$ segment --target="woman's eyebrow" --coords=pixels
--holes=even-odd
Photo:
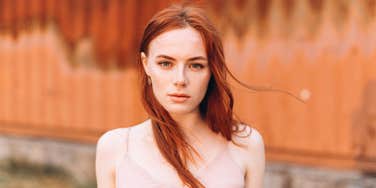
[[[158,55],[157,58],[163,58],[175,61],[176,59],[172,57],[165,55]]]
[[[207,58],[206,58],[202,56],[196,56],[198,57],[193,57],[188,59],[188,61],[192,61],[199,60],[207,61]]]
[[[192,57],[187,60],[189,61],[202,60],[207,61],[207,58],[206,58],[202,56],[198,56],[196,57]],[[163,58],[168,59],[173,61],[177,60],[175,58],[165,55],[161,54],[163,55],[158,55],[157,58]]]

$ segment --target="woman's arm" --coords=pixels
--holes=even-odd
[[[247,153],[249,157],[246,157],[249,159],[245,162],[247,163],[246,169],[245,188],[262,188],[263,186],[263,182],[265,166],[265,153],[263,139],[259,132],[255,129],[252,129],[251,135],[247,138]]]
[[[119,156],[119,151],[121,151],[121,143],[122,138],[119,133],[121,131],[119,129],[113,130],[108,132],[101,136],[97,143],[96,156],[96,170],[97,188],[115,188],[115,172],[116,162]]]

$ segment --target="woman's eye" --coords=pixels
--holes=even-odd
[[[163,68],[168,68],[172,65],[171,62],[165,61],[161,61],[163,62],[160,62],[157,64]]]
[[[197,70],[203,69],[204,67],[204,65],[197,63],[193,63],[192,65],[191,63],[191,68]]]

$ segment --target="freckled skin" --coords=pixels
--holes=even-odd
[[[201,35],[194,29],[190,27],[180,29],[175,29],[161,34],[151,41],[148,55],[141,54],[145,71],[150,78],[151,78],[153,91],[156,98],[163,107],[172,114],[198,113],[198,107],[205,95],[211,74],[209,68],[204,44]],[[168,95],[171,93],[183,93],[191,97],[183,103],[174,103]],[[203,57],[200,59],[190,59],[196,57]],[[171,58],[160,57],[161,55],[171,57]]]

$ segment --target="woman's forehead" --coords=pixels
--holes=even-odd
[[[201,56],[206,57],[206,53],[205,49],[204,42],[199,32],[191,27],[186,27],[184,28],[175,29],[168,31],[164,32],[151,41],[149,48],[149,52],[150,56],[166,55],[178,58],[189,58],[193,56]]]

